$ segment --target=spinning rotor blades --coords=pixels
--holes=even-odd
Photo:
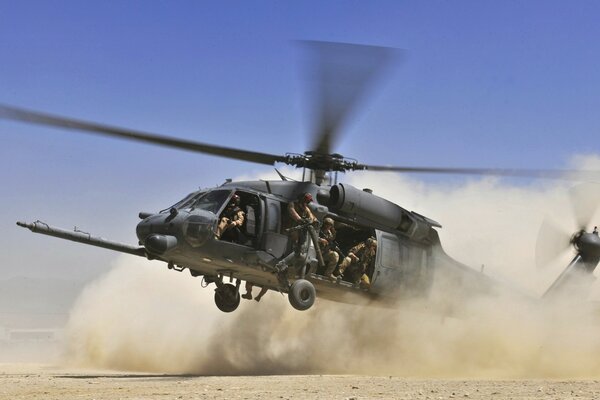
[[[40,125],[79,131],[100,135],[120,138],[159,145],[167,147],[207,154],[256,163],[270,165],[280,162],[301,167],[307,159],[309,163],[311,159],[308,155],[305,161],[299,161],[289,157],[214,145],[107,125],[43,113],[4,105],[0,105],[0,119],[19,121]],[[387,171],[409,173],[456,174],[477,175],[543,178],[569,180],[600,180],[600,171],[556,170],[506,169],[423,167],[389,166],[379,166],[354,163],[338,170],[356,170]],[[585,188],[574,189],[573,202],[579,226],[586,226],[600,200],[600,194],[599,185],[585,185]],[[326,135],[321,137],[321,146],[330,146],[332,136]]]
[[[382,47],[328,42],[306,41],[301,43],[306,45],[312,57],[309,63],[309,79],[314,85],[312,94],[315,116],[314,138],[311,150],[320,154],[331,154],[343,123],[347,120],[359,101],[364,98],[367,93],[381,76],[385,68],[401,52],[397,49]]]
[[[593,217],[600,204],[600,184],[583,183],[573,187],[569,192],[574,215],[579,230],[586,230],[590,224]]]
[[[174,148],[252,162],[263,164],[272,165],[276,162],[286,162],[286,157],[207,144],[138,131],[110,126],[27,110],[8,106],[0,105],[0,118],[11,120],[27,122],[40,125],[76,130],[99,135],[116,137]]]
[[[554,223],[547,219],[543,221],[538,234],[535,252],[535,262],[537,268],[543,268],[550,265],[562,255],[566,251],[570,248],[570,244],[571,234],[565,230],[559,227]]]
[[[560,228],[554,223],[549,220],[545,220],[540,228],[536,245],[535,259],[537,268],[545,267],[550,264],[556,259],[573,244],[573,239],[578,232],[587,232],[590,226],[595,213],[600,203],[600,184],[594,184],[584,183],[572,187],[569,191],[569,196],[575,219],[576,232],[570,232]]]
[[[408,173],[457,174],[491,176],[522,177],[588,181],[600,181],[600,171],[548,170],[520,169],[422,167],[366,165],[332,152],[341,132],[341,128],[382,75],[394,59],[401,55],[401,51],[397,49],[372,46],[312,41],[304,43],[312,56],[309,63],[310,74],[313,79],[314,133],[311,151],[300,154],[287,154],[282,156],[214,145],[134,130],[68,118],[4,105],[0,105],[0,118],[126,139],[190,151],[268,165],[279,162],[315,171],[315,180],[319,185],[328,171],[342,172],[356,170],[385,171]],[[574,206],[579,227],[586,226],[594,211],[589,208],[598,203],[599,194],[597,190],[594,199],[575,196]]]
[[[493,176],[515,177],[536,178],[567,180],[600,180],[600,171],[572,170],[566,170],[526,169],[479,168],[458,168],[436,167],[416,167],[394,166],[381,166],[358,164],[356,169],[362,170],[400,172],[405,173],[453,174],[454,175],[470,175]]]

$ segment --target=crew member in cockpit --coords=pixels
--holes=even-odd
[[[234,194],[229,202],[229,203],[221,215],[221,218],[217,228],[216,238],[221,240],[225,236],[232,241],[236,241],[236,237],[239,236],[239,231],[245,220],[245,212],[239,207],[240,201],[240,195]]]

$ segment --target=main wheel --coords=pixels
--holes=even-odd
[[[309,309],[314,303],[316,298],[316,291],[312,283],[304,279],[300,279],[293,282],[289,290],[288,299],[291,305],[296,309],[302,311]]]
[[[224,285],[216,289],[214,298],[216,306],[222,311],[227,313],[236,310],[240,303],[241,298],[239,293],[237,289],[234,285],[230,284],[224,284]]]

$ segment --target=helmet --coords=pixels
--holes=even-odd
[[[308,193],[303,194],[301,198],[304,203],[309,203],[313,201],[313,197],[312,194],[307,192]]]
[[[334,224],[334,222],[332,218],[326,217],[323,221],[323,225],[329,225],[333,226]]]
[[[239,205],[240,201],[240,196],[236,194],[234,194],[231,199],[230,202],[230,204]]]
[[[369,247],[370,246],[376,247],[377,245],[377,240],[375,238],[371,237],[367,239],[366,243]]]

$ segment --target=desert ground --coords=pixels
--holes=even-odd
[[[464,380],[412,379],[390,376],[315,375],[208,376],[151,374],[109,371],[66,369],[62,367],[39,364],[0,364],[0,399],[155,399],[191,399],[195,398],[218,399],[446,399],[453,398],[478,399],[600,399],[600,381],[594,380]]]
[[[212,299],[198,297],[196,287],[187,288],[189,280],[172,281],[180,275],[131,269],[115,268],[103,281],[85,291],[71,311],[66,328],[53,330],[6,330],[4,342],[0,341],[0,399],[358,399],[600,399],[600,346],[597,320],[570,314],[523,307],[475,304],[483,310],[471,319],[440,318],[420,310],[418,304],[412,305],[415,310],[366,308],[322,302],[312,311],[304,313],[293,312],[282,296],[272,295],[259,302],[244,302],[236,315],[210,314]],[[37,335],[35,340],[10,336],[17,333]],[[44,340],[38,339],[41,332],[52,336]],[[130,289],[141,283],[139,291]],[[125,288],[113,289],[117,283]]]

